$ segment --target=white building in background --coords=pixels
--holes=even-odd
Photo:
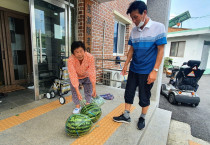
[[[166,45],[165,52],[165,57],[169,57],[173,59],[173,65],[182,66],[183,62],[187,62],[189,60],[200,60],[201,62],[200,68],[207,70],[203,73],[206,74],[210,74],[210,27],[205,27],[207,28],[203,28],[188,30],[180,31],[168,33],[167,38],[168,44]]]

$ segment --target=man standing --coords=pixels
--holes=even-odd
[[[135,1],[130,4],[126,14],[130,14],[131,19],[135,23],[136,27],[133,28],[131,32],[129,42],[130,47],[124,67],[121,74],[126,75],[127,67],[132,57],[132,60],[130,65],[128,78],[124,97],[125,101],[125,110],[123,114],[117,117],[113,117],[113,120],[117,122],[122,122],[127,123],[131,122],[130,114],[130,109],[134,99],[136,88],[138,85],[139,93],[139,104],[142,108],[142,112],[139,119],[137,126],[139,130],[143,129],[145,126],[145,117],[150,104],[151,90],[153,84],[157,77],[158,70],[162,60],[164,53],[164,45],[167,44],[165,29],[164,25],[158,22],[152,21],[147,15],[147,7],[145,3],[141,1]]]

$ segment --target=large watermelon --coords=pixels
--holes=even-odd
[[[89,104],[83,107],[80,112],[82,114],[89,116],[92,122],[95,123],[100,117],[102,113],[101,108],[95,104],[94,103],[90,103],[92,104]]]
[[[92,122],[90,118],[86,115],[82,114],[74,114],[70,116],[67,120],[65,126],[66,126],[66,130],[67,134],[73,137],[77,137],[87,134],[90,130],[92,126]]]

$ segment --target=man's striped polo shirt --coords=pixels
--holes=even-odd
[[[132,61],[130,66],[130,70],[136,73],[141,74],[148,74],[153,70],[156,60],[158,49],[157,47],[158,45],[167,44],[166,34],[164,25],[158,22],[152,21],[151,18],[142,30],[140,28],[136,27],[133,28],[131,32],[130,38],[128,44],[129,45],[133,46],[134,50]]]

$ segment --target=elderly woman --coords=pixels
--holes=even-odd
[[[91,101],[91,96],[96,97],[96,73],[95,68],[94,57],[89,53],[85,51],[86,49],[84,43],[83,43],[80,41],[74,41],[71,46],[71,51],[72,55],[69,57],[68,62],[68,70],[70,78],[70,83],[72,94],[73,102],[75,103],[76,107],[73,111],[73,114],[75,114],[79,113],[81,108],[80,106],[80,102],[82,99],[82,97],[79,91],[79,84],[82,84],[84,88],[85,97],[86,101],[86,104],[89,104]]]

